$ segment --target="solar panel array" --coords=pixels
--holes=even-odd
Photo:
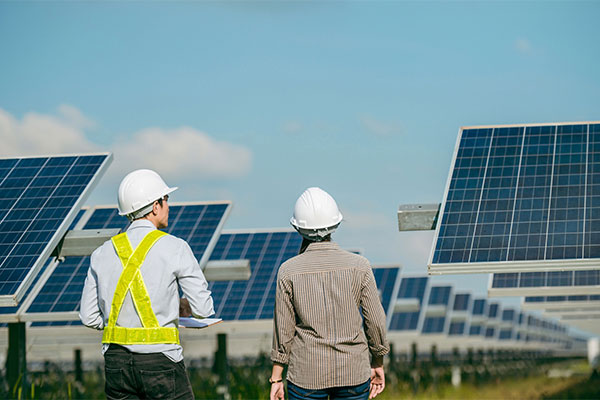
[[[242,231],[223,233],[220,237],[211,256],[211,260],[233,260],[246,259],[250,260],[251,276],[248,281],[233,281],[211,282],[209,288],[212,292],[216,316],[225,320],[272,319],[275,300],[276,278],[279,266],[288,259],[298,254],[303,239],[297,232],[290,230],[273,230],[271,231]]]
[[[6,306],[15,305],[19,302],[76,215],[78,210],[100,176],[111,161],[111,154],[39,157],[0,159],[0,223],[0,304]]]
[[[197,259],[201,260],[211,242],[215,243],[218,234],[230,209],[231,202],[213,202],[209,203],[195,203],[181,204],[173,203],[170,207],[170,216],[169,225],[166,231],[171,234],[180,237],[188,242]],[[54,313],[75,312],[79,310],[81,294],[89,266],[89,256],[84,257],[68,257],[58,265],[28,309],[26,314],[37,313],[50,314]],[[117,228],[122,230],[126,229],[130,222],[124,217],[118,215],[118,210],[114,207],[97,207],[93,212],[82,229],[96,229]],[[57,324],[53,322],[35,324],[55,324]]]
[[[488,291],[490,296],[513,295],[529,295],[533,296],[542,294],[547,295],[579,295],[600,293],[600,270],[596,269],[595,270],[557,271],[506,273],[496,273],[492,275],[490,287]]]
[[[390,330],[409,331],[417,331],[419,322],[428,281],[428,277],[403,277],[400,283],[400,287],[398,292],[397,299],[404,300],[415,300],[419,306],[417,311],[399,311],[394,310],[389,328]]]
[[[526,268],[531,270],[570,267],[585,268],[598,264],[600,257],[600,123],[575,123],[569,124],[526,126],[496,126],[461,129],[429,263],[430,271],[441,273],[466,272],[505,272]]]

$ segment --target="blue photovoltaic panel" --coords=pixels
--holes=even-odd
[[[443,305],[447,306],[449,301],[452,288],[451,286],[432,286],[429,296],[428,303],[430,305]]]
[[[516,313],[514,309],[504,309],[502,312],[502,321],[505,322],[509,322],[513,323],[515,320]]]
[[[470,299],[471,295],[468,293],[457,293],[455,296],[453,307],[454,312],[455,311],[468,311],[469,309],[470,303]]]
[[[430,291],[428,301],[428,305],[438,305],[447,306],[450,299],[450,295],[452,290],[452,286],[433,286]],[[423,323],[422,333],[426,334],[433,333],[443,333],[447,316],[444,315],[426,316]]]
[[[405,277],[401,280],[397,298],[400,299],[417,299],[420,306],[419,311],[411,312],[395,312],[392,316],[390,327],[390,330],[415,330],[418,328],[419,318],[422,309],[425,292],[428,280],[428,277]]]
[[[546,287],[552,287],[556,288],[561,287],[596,286],[600,285],[600,270],[564,271],[531,272],[509,273],[493,273],[492,288],[496,289],[511,288]]]
[[[209,288],[212,292],[216,316],[225,320],[272,319],[275,302],[276,279],[279,266],[288,259],[298,255],[303,238],[295,231],[287,231],[275,230],[255,232],[226,233],[222,234],[211,256],[211,260],[233,260],[246,259],[250,260],[251,276],[248,281],[229,281],[211,282]]]
[[[488,271],[505,269],[513,264],[530,265],[533,261],[566,260],[572,265],[590,264],[591,260],[600,259],[600,123],[574,123],[569,124],[530,126],[469,128],[461,129],[445,198],[436,234],[435,244],[429,266],[439,266],[440,272],[453,270],[449,264]],[[534,268],[547,266],[536,264]]]
[[[76,215],[77,210],[95,183],[96,178],[104,171],[111,159],[111,154],[87,155],[24,158],[18,159],[0,159],[0,227],[0,297],[10,297],[9,303],[18,302]]]
[[[541,303],[564,302],[581,302],[596,301],[600,301],[600,295],[577,295],[575,296],[529,296],[525,297],[524,302],[527,303]]]
[[[186,240],[189,244],[197,259],[201,260],[208,246],[222,226],[230,208],[230,202],[210,202],[212,203],[185,204],[179,205],[175,203],[170,205],[168,233]],[[49,313],[78,311],[81,294],[89,266],[89,257],[68,257],[58,265],[27,311],[27,313]],[[122,230],[126,229],[129,223],[126,217],[118,215],[118,210],[113,207],[108,208],[96,208],[82,229],[100,229],[117,228]]]
[[[450,323],[449,330],[449,335],[462,335],[465,333],[466,323],[465,321],[454,321]]]
[[[398,268],[374,268],[373,271],[377,286],[381,294],[381,299],[384,310],[386,312],[386,316],[391,311],[390,307],[393,306],[392,301],[392,296],[394,288],[400,269]]]
[[[40,278],[45,270],[51,265],[56,262],[56,258],[52,257],[40,271],[36,276],[32,283],[27,290],[25,295],[22,299],[28,299],[29,294]],[[0,307],[0,315],[16,314],[20,307],[21,306],[15,306],[11,307]],[[86,211],[86,209],[81,209],[77,214],[76,218],[72,222],[68,230],[72,230],[79,221],[83,215]]]
[[[473,303],[472,316],[472,320],[474,316],[475,317],[482,319],[487,317],[487,299],[474,299]],[[469,335],[476,336],[483,335],[485,331],[484,328],[483,322],[476,322],[472,321],[469,330]]]
[[[494,319],[498,317],[499,313],[499,304],[497,303],[492,303],[489,305],[488,312],[488,318],[490,319]]]

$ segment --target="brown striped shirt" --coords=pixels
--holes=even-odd
[[[287,379],[296,385],[308,389],[319,389],[362,384],[370,378],[370,355],[382,356],[388,353],[389,347],[386,338],[386,319],[370,264],[366,258],[340,249],[335,242],[316,242],[310,244],[305,252],[287,261],[278,269],[273,342],[271,354],[271,361],[288,365]]]

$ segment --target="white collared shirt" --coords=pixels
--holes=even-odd
[[[208,284],[188,243],[181,239],[171,235],[167,235],[158,240],[149,251],[140,269],[152,305],[152,309],[161,327],[177,327],[179,318],[179,286],[189,302],[194,316],[204,318],[214,314],[213,301],[208,288]],[[121,274],[123,267],[110,239],[93,252],[82,295],[79,315],[83,324],[89,327],[101,330],[107,325],[115,289]],[[150,344],[148,345],[125,345],[128,350],[138,353],[154,353],[161,352],[174,362],[180,362],[183,358],[182,346],[175,344]],[[129,292],[128,291],[117,320],[117,325],[130,328],[142,327],[141,321],[137,313]],[[127,230],[127,236],[134,250],[148,233],[157,228],[150,221],[142,219],[133,222]],[[103,344],[102,354],[107,350],[109,344]]]

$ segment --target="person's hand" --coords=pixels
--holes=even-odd
[[[188,317],[192,315],[192,311],[189,302],[186,298],[180,298],[179,312],[179,316],[182,317]]]
[[[276,383],[272,383],[271,386],[270,396],[270,400],[279,400],[279,399],[283,400],[284,398],[284,386],[283,382],[278,382]]]
[[[376,367],[371,369],[371,377],[370,390],[369,399],[373,399],[384,390],[385,386],[385,379],[383,367]]]

